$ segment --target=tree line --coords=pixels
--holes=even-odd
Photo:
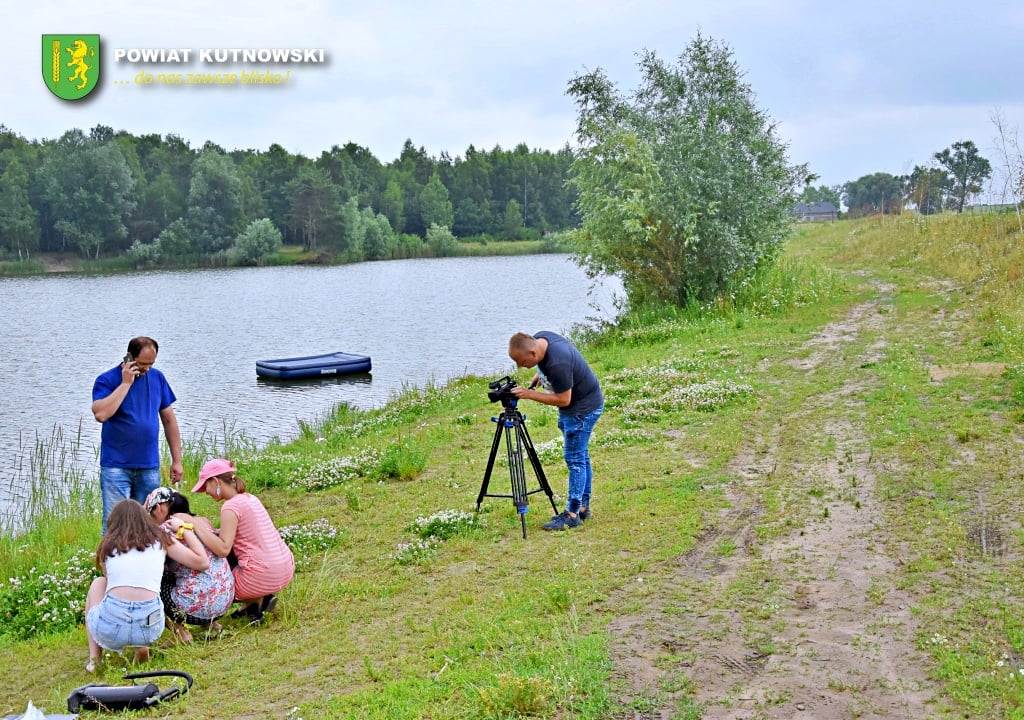
[[[894,175],[883,172],[873,173],[841,185],[804,188],[801,199],[809,204],[829,200],[838,210],[841,202],[846,205],[850,218],[876,214],[898,214],[911,207],[924,216],[944,211],[963,212],[971,197],[982,191],[985,181],[993,174],[990,162],[980,154],[974,142],[969,140],[962,140],[931,156],[935,163],[925,166],[915,166],[909,175]]]
[[[137,136],[105,126],[69,130],[56,140],[30,141],[0,125],[0,259],[26,259],[38,252],[76,253],[89,260],[127,255],[140,264],[189,264],[220,260],[237,264],[256,264],[285,243],[303,246],[307,251],[332,260],[357,261],[421,255],[426,243],[439,255],[458,238],[533,239],[578,225],[575,191],[565,183],[574,156],[568,147],[556,152],[527,148],[478,150],[471,145],[462,156],[434,158],[407,139],[397,160],[384,164],[366,148],[352,143],[332,147],[315,159],[291,153],[276,143],[265,150],[226,150],[209,141],[197,149],[176,134]]]
[[[758,105],[727,44],[698,35],[672,63],[648,51],[640,54],[641,85],[631,93],[620,92],[601,69],[572,78],[567,91],[577,104],[576,150],[530,150],[526,145],[482,151],[470,146],[462,156],[433,158],[407,139],[397,160],[383,164],[367,148],[351,143],[324,151],[316,160],[289,153],[277,143],[265,151],[225,150],[209,141],[197,150],[177,135],[134,135],[99,125],[87,133],[75,128],[56,140],[28,141],[0,125],[0,260],[24,258],[38,251],[78,252],[86,259],[126,255],[140,265],[207,263],[260,264],[286,243],[303,246],[316,260],[347,261],[453,254],[458,238],[530,239],[566,229],[565,244],[589,273],[617,273],[623,278],[631,304],[683,305],[731,294],[774,260],[788,235],[795,201],[845,203],[851,216],[898,213],[911,206],[924,215],[946,210],[962,212],[993,170],[971,140],[958,141],[903,177],[878,172],[838,186],[812,186],[817,177],[803,165],[792,164],[769,116]],[[1015,131],[996,118],[1009,185],[1019,208],[1024,189],[1024,166]]]

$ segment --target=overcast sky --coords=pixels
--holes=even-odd
[[[637,51],[650,48],[667,61],[675,59],[698,32],[728,45],[755,93],[757,104],[773,119],[794,163],[807,163],[825,185],[840,184],[874,172],[905,173],[958,140],[972,140],[997,168],[992,112],[999,109],[1011,127],[1024,127],[1024,3],[1007,0],[905,0],[838,2],[811,0],[717,0],[697,3],[684,0],[528,0],[504,4],[460,0],[351,2],[326,0],[187,2],[104,1],[85,4],[57,1],[22,3],[4,13],[8,30],[0,51],[0,123],[28,139],[55,139],[69,129],[106,125],[135,134],[177,134],[198,148],[209,139],[225,148],[264,150],[274,143],[313,158],[334,145],[360,144],[385,163],[396,159],[406,138],[435,157],[463,155],[468,146],[510,148],[524,141],[530,148],[556,150],[572,142],[577,112],[564,90],[573,75],[601,67],[625,93],[637,86]],[[41,35],[80,33],[101,35],[101,84],[88,100],[63,102],[52,95],[42,80]],[[292,74],[279,86],[196,87],[140,86],[133,81],[139,73],[236,72],[255,69]],[[323,48],[327,63],[266,66],[248,63],[206,64],[196,61],[199,50],[213,48]],[[191,49],[193,60],[188,66],[114,62],[114,49]]]

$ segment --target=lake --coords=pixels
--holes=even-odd
[[[82,432],[84,462],[96,465],[100,431],[90,412],[92,383],[97,375],[119,363],[132,336],[149,335],[161,343],[156,367],[164,372],[178,398],[174,406],[184,439],[224,435],[225,428],[264,444],[272,439],[288,440],[299,432],[299,421],[315,421],[340,402],[363,410],[383,406],[396,392],[471,374],[492,380],[514,369],[506,353],[508,338],[517,331],[568,331],[573,325],[613,319],[622,288],[616,277],[593,281],[564,254],[387,261],[346,265],[145,272],[104,276],[55,275],[0,279],[0,487],[0,511],[11,506],[19,481],[16,461],[38,438],[48,440],[56,427],[67,437]],[[285,383],[256,379],[256,360],[342,351],[372,356],[372,375]],[[481,402],[486,404],[486,382],[481,383]]]

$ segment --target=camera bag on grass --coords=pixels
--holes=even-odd
[[[68,710],[76,714],[79,710],[106,710],[113,711],[129,709],[144,709],[186,693],[193,684],[193,677],[185,672],[173,670],[164,670],[127,674],[123,676],[125,680],[164,676],[173,676],[185,679],[187,683],[182,686],[174,685],[162,692],[155,683],[149,682],[141,685],[133,683],[128,686],[114,686],[103,684],[91,684],[80,687],[72,691],[67,700]]]

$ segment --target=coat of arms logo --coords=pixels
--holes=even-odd
[[[65,100],[79,100],[90,94],[98,85],[100,70],[100,38],[98,34],[84,35],[55,35],[43,34],[42,39],[42,72],[45,83],[54,95]]]

